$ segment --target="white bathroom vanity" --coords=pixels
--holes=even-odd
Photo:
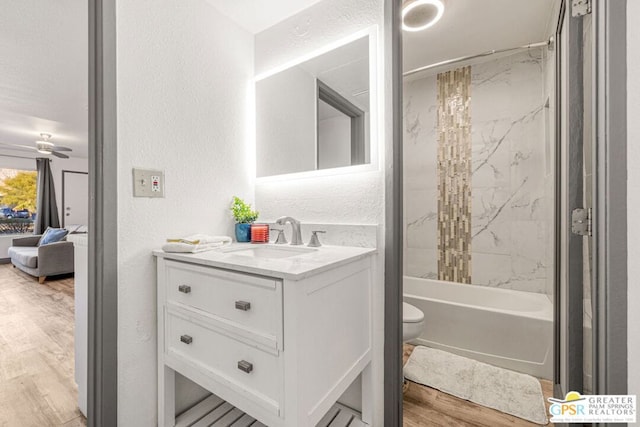
[[[157,258],[159,426],[188,425],[213,424],[218,416],[212,408],[225,406],[228,418],[248,416],[267,426],[315,426],[325,417],[335,417],[336,402],[355,380],[362,381],[362,413],[349,412],[349,418],[365,425],[371,420],[372,286],[372,257],[376,249],[332,246],[313,248],[289,246],[238,244],[223,249],[198,254],[154,253]],[[176,371],[214,394],[192,410],[198,413],[175,415],[175,375]]]

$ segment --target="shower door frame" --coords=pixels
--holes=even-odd
[[[626,86],[626,0],[614,1],[592,0],[593,65],[591,116],[594,131],[590,140],[593,156],[592,207],[592,239],[593,246],[591,282],[593,311],[593,394],[627,394],[627,388],[627,185],[626,157],[627,135]],[[570,358],[583,357],[582,329],[583,325],[582,282],[579,291],[574,288],[574,298],[579,293],[581,297],[567,305],[560,298],[561,271],[556,267],[555,315],[555,353],[554,394],[561,399],[570,389],[563,388],[561,376],[568,372],[567,388],[582,386],[582,359],[577,361]],[[560,148],[562,129],[558,126],[556,137],[557,152],[556,167],[557,176],[556,197],[556,260],[560,262],[562,253],[560,221],[567,221],[562,215],[560,202],[565,193],[575,195],[579,188],[579,183],[570,181],[565,189],[560,181],[562,164]],[[563,60],[560,34],[563,17],[561,13],[556,39],[558,43],[557,59],[557,124],[561,124],[563,83],[559,61]],[[562,331],[561,317],[563,307],[567,310],[569,332],[580,336],[568,337],[569,344],[576,346],[564,365],[560,355]],[[571,256],[574,262],[582,258],[574,246]],[[582,33],[578,38],[569,36],[569,43],[582,43]],[[571,15],[570,5],[563,1],[564,13]],[[579,93],[578,99],[569,99],[567,105],[583,101]],[[573,174],[573,180],[583,179],[582,174]],[[574,282],[582,277],[581,272],[573,278]],[[580,369],[569,365],[576,361]],[[567,64],[567,70],[571,71],[571,64]]]

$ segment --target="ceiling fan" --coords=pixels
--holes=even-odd
[[[41,133],[41,139],[36,141],[35,142],[35,147],[30,146],[26,145],[12,144],[0,144],[6,146],[13,147],[17,147],[23,149],[34,150],[39,153],[48,155],[52,154],[57,157],[62,158],[69,158],[69,156],[61,152],[70,152],[73,150],[70,148],[56,145],[49,140],[52,136],[51,134]]]

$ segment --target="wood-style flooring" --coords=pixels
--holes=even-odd
[[[405,427],[430,426],[457,427],[470,426],[493,427],[512,426],[537,426],[537,424],[464,400],[429,387],[409,381],[407,390],[404,394],[403,405],[403,423]],[[553,385],[550,381],[540,380],[545,401],[548,406],[547,398],[553,396]],[[415,346],[404,344],[403,361],[405,364]]]
[[[74,378],[74,280],[70,277],[54,280],[49,279],[41,286],[36,278],[23,273],[9,264],[2,264],[0,268],[0,427],[31,427],[58,426],[73,427],[86,426],[86,421],[77,407],[77,389]]]

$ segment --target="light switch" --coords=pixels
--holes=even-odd
[[[134,191],[134,197],[164,197],[164,174],[162,171],[154,170],[148,170],[135,168],[133,169]]]

